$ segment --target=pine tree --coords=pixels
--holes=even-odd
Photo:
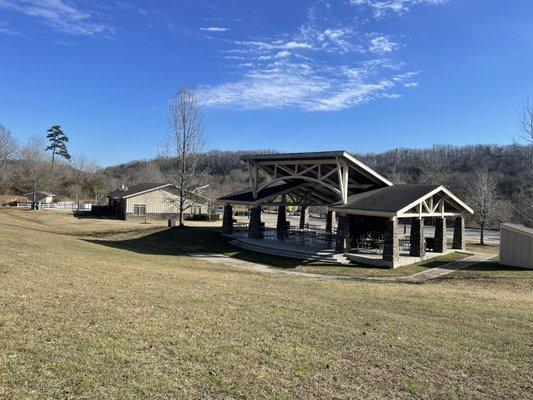
[[[54,164],[56,155],[60,156],[69,161],[71,158],[66,145],[69,141],[68,136],[61,129],[59,125],[54,125],[47,131],[48,133],[47,137],[51,144],[45,149],[52,152],[51,171],[53,171]]]

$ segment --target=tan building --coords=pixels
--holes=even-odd
[[[144,183],[126,187],[122,187],[109,194],[109,205],[114,208],[116,218],[127,220],[136,219],[160,219],[177,218],[179,215],[179,200],[180,198],[178,188],[172,184],[166,183]],[[193,204],[185,211],[185,215],[191,215],[209,213],[209,200],[201,196],[195,196],[195,200]]]

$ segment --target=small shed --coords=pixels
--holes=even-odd
[[[533,229],[520,225],[506,223],[501,225],[500,254],[500,264],[509,266],[533,269]]]
[[[53,199],[56,195],[50,192],[44,191],[34,191],[36,192],[31,192],[24,194],[28,199],[28,201],[33,202],[49,204],[53,203]]]

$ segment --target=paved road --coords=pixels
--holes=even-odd
[[[498,245],[500,241],[500,230],[485,230],[485,240],[487,244],[493,244]],[[478,242],[480,237],[480,229],[465,228],[465,235],[468,242]],[[278,215],[274,213],[267,213],[263,212],[261,217],[263,221],[270,225],[274,225]],[[325,226],[325,219],[310,217],[308,222],[313,225]],[[297,215],[293,216],[287,214],[287,218],[290,222],[292,226],[298,226],[300,217]],[[453,227],[447,227],[447,236],[453,237]],[[408,235],[410,232],[410,226],[406,224],[405,228]],[[404,232],[404,225],[401,223],[399,227],[401,232]],[[426,229],[432,234],[433,227],[427,227]]]

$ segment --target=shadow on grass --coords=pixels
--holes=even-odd
[[[503,271],[503,272],[508,271],[518,271],[527,272],[528,270],[524,268],[515,267],[502,265],[497,261],[488,260],[490,261],[481,262],[470,266],[463,269],[465,271],[485,271],[489,272],[490,271],[494,272]]]
[[[97,215],[89,211],[83,211],[73,210],[72,214],[75,218],[80,219],[109,220],[120,220],[114,215],[109,214],[109,215],[105,214]]]
[[[259,253],[239,248],[230,244],[228,239],[221,236],[219,232],[211,227],[190,227],[169,229],[158,227],[141,230],[137,228],[122,231],[95,233],[86,241],[95,244],[145,254],[176,256],[184,256],[191,253],[221,253],[242,260],[268,265],[276,268],[291,269],[304,265],[312,267],[332,267],[341,268],[346,271],[354,271],[367,269],[378,270],[389,270],[385,267],[374,266],[361,264],[331,264],[318,261],[309,261]],[[428,261],[420,263],[417,267],[434,268],[458,260],[457,252]]]
[[[120,239],[121,234],[133,234],[135,230],[112,233],[94,234],[92,239],[84,239],[91,243],[124,250],[145,254],[177,256],[182,256],[192,253],[220,253],[247,261],[265,264],[279,268],[294,268],[302,264],[302,260],[267,255],[241,249],[230,244],[227,238],[222,237],[219,232],[210,227],[192,227],[165,229],[158,227],[143,235],[146,231],[138,231],[142,236]]]
[[[504,266],[493,260],[489,260],[483,262],[477,263],[462,269],[456,273],[448,275],[439,280],[451,282],[456,281],[469,282],[469,284],[480,283],[495,285],[499,285],[499,289],[506,288],[515,291],[523,289],[530,291],[531,284],[533,279],[533,274],[531,270],[521,268]]]

